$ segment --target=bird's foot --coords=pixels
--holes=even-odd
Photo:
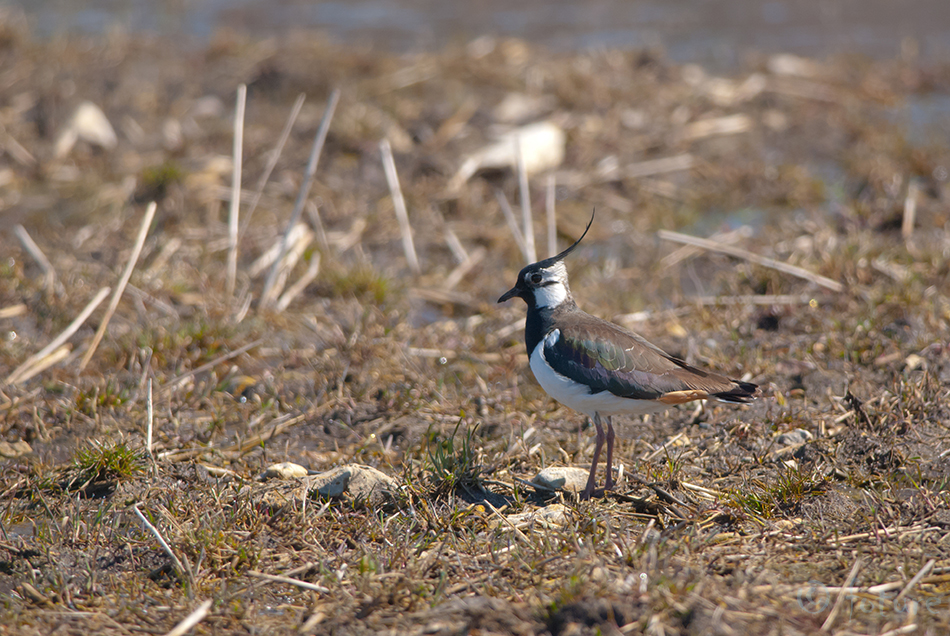
[[[590,487],[589,489],[587,488],[579,494],[579,501],[586,501],[592,498],[601,498],[606,497],[607,493],[607,489],[603,488],[598,488]]]

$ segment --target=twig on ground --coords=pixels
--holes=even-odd
[[[224,362],[240,355],[264,342],[262,338],[245,345],[234,351],[223,355],[190,371],[181,374],[166,384],[166,385],[160,392],[160,396],[169,392],[181,382],[188,378],[212,368],[223,362]]]
[[[328,99],[328,103],[314,141],[303,181],[277,257],[274,262],[265,283],[260,301],[260,307],[267,307],[275,301],[275,295],[272,290],[278,274],[283,257],[288,247],[287,236],[297,223],[310,191],[324,143],[326,139],[330,124],[340,96],[340,89],[335,89]]]
[[[260,179],[241,226],[238,240],[239,244],[249,226],[253,214],[261,199],[265,187],[280,157],[301,109],[305,101],[305,94],[301,93],[296,100],[275,147],[271,152],[263,173]]]
[[[448,225],[444,225],[444,234],[446,241],[446,243],[452,253],[458,264],[462,264],[469,260],[469,255],[456,234]]]
[[[234,123],[231,198],[230,202],[228,230],[229,244],[227,263],[227,272],[226,293],[229,301],[233,295],[236,280],[239,221],[243,155],[243,136],[247,87],[244,83],[238,86],[236,101],[236,107]]]
[[[281,312],[285,310],[294,299],[305,290],[308,285],[316,278],[319,273],[321,257],[319,252],[313,252],[307,271],[293,284],[288,289],[279,299],[276,305],[276,309]]]
[[[128,262],[111,298],[99,327],[94,336],[79,365],[78,372],[82,372],[88,364],[100,343],[128,283],[142,249],[157,208],[157,204],[153,201],[148,205]]]
[[[287,429],[304,420],[308,416],[302,415],[291,417],[286,415],[276,419],[276,423],[270,431],[258,434],[224,448],[219,449],[212,446],[167,451],[159,454],[159,459],[170,461],[180,461],[190,459],[211,452],[226,454],[243,454],[265,442],[281,434]]]
[[[901,592],[895,598],[893,602],[896,604],[903,600],[920,581],[930,573],[936,563],[936,559],[930,559],[907,584]]]
[[[54,365],[67,358],[71,351],[70,345],[64,344],[48,355],[39,359],[21,374],[17,380],[18,384],[24,382]]]
[[[755,305],[790,305],[809,304],[814,298],[808,295],[739,295],[737,296],[699,296],[689,299],[692,303],[703,306],[712,305],[738,305],[742,306]]]
[[[189,567],[187,570],[184,563],[174,552],[155,526],[151,524],[138,507],[138,502],[132,506],[132,510],[158,542],[162,548],[172,561],[180,576],[186,577],[192,590],[193,588],[193,575]]]
[[[649,461],[653,459],[673,445],[685,436],[685,433],[680,432],[666,441],[666,442],[646,455],[641,457],[639,461]]]
[[[28,310],[27,305],[23,303],[19,303],[5,307],[0,308],[0,319],[11,318],[25,314]]]
[[[259,578],[271,581],[295,586],[299,588],[322,593],[327,593],[331,591],[326,587],[311,583],[297,579],[284,576],[274,575],[252,570],[248,571],[248,575]]]
[[[280,268],[277,276],[271,288],[271,298],[279,298],[284,289],[289,275],[298,262],[303,256],[307,248],[313,241],[315,234],[303,223],[298,223],[299,233],[294,232],[295,236],[289,243],[290,247],[284,254],[283,260],[280,264]]]
[[[384,138],[380,143],[381,154],[386,178],[390,191],[402,238],[403,248],[410,268],[414,274],[419,275],[421,271],[412,236],[412,230],[409,220],[405,202],[400,185],[389,140]]]
[[[467,255],[467,259],[451,271],[444,280],[442,287],[446,290],[451,290],[470,272],[472,268],[482,261],[487,254],[487,250],[483,247],[478,247],[469,255]]]
[[[703,250],[693,245],[685,245],[663,257],[660,262],[661,268],[665,269],[673,267],[682,261],[701,253]],[[722,244],[732,244],[749,237],[753,236],[753,229],[747,225],[743,225],[735,230],[717,233],[708,238],[710,240]]]
[[[13,385],[24,379],[25,373],[38,362],[42,360],[68,340],[80,327],[108,294],[112,288],[107,286],[99,290],[96,295],[62,333],[40,351],[29,358],[18,367],[5,379],[4,384]]]
[[[751,262],[755,264],[795,276],[814,283],[836,292],[844,291],[844,285],[837,281],[814,273],[803,268],[758,255],[740,248],[719,243],[708,239],[704,239],[666,230],[660,230],[657,235],[663,239],[685,244],[692,245],[711,251],[725,254]]]
[[[183,636],[202,621],[208,613],[213,601],[209,599],[204,602],[164,636]]]
[[[846,594],[843,590],[839,592],[831,611],[821,627],[821,631],[830,631],[844,600]],[[847,588],[851,586],[855,579],[862,565],[862,561],[859,556],[855,561],[849,574],[845,582],[842,587]]]
[[[315,231],[322,250],[329,253],[329,243],[319,210],[319,206],[313,201],[308,201],[306,208],[309,217],[314,231]]]
[[[43,271],[44,283],[44,287],[48,292],[53,291],[57,283],[55,270],[49,260],[44,253],[33,240],[27,231],[21,224],[17,224],[14,228],[14,232],[23,247],[27,251],[40,267]]]

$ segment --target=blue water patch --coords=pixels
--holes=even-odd
[[[889,115],[893,122],[903,127],[905,136],[911,144],[919,146],[934,144],[945,144],[950,142],[950,94],[933,93],[927,94],[910,96],[900,105],[890,110]]]

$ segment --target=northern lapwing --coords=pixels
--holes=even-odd
[[[585,230],[577,241],[561,253],[523,268],[514,287],[498,298],[499,304],[515,297],[521,297],[528,305],[525,332],[525,341],[531,368],[538,382],[547,393],[563,404],[588,416],[596,427],[596,439],[590,474],[581,498],[589,499],[594,491],[597,465],[605,440],[607,446],[605,491],[613,487],[612,468],[614,433],[611,415],[640,415],[658,412],[678,404],[712,398],[731,403],[748,403],[758,395],[757,385],[732,379],[693,367],[663,351],[640,336],[615,324],[586,313],[577,306],[569,287],[567,270],[563,261],[581,242],[593,223],[593,215]],[[606,434],[601,419],[606,419]]]

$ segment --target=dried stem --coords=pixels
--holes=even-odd
[[[839,593],[832,609],[821,628],[822,631],[830,631],[844,600],[846,594],[843,589]],[[850,587],[854,581],[862,565],[861,559],[857,558],[854,563],[852,568],[842,588],[846,588]]]
[[[711,251],[725,254],[748,261],[761,266],[769,268],[804,279],[836,292],[844,291],[844,285],[836,281],[809,271],[803,268],[758,255],[738,247],[726,245],[710,240],[665,230],[660,230],[657,235],[663,239],[694,246]]]
[[[930,559],[907,584],[901,592],[895,598],[893,602],[896,604],[903,600],[921,580],[929,574],[937,561],[934,559]]]
[[[147,422],[146,449],[150,457],[153,457],[153,452],[152,448],[153,440],[153,429],[154,417],[153,402],[152,379],[148,378],[147,407]]]
[[[304,179],[302,184],[290,219],[284,234],[279,253],[272,266],[264,286],[260,303],[260,307],[267,307],[275,300],[272,289],[276,280],[281,267],[281,263],[288,247],[287,237],[297,223],[308,197],[312,183],[333,115],[340,97],[340,90],[336,88],[330,96],[319,128],[316,135],[309,159]]]
[[[205,601],[188,616],[167,633],[166,636],[183,636],[202,621],[208,613],[212,604],[212,600],[210,599]]]
[[[239,214],[241,191],[243,148],[243,136],[247,87],[241,83],[238,88],[234,125],[233,146],[233,169],[229,215],[229,246],[227,264],[227,276],[226,291],[228,298],[233,297],[236,281],[239,220]]]
[[[319,585],[288,577],[268,574],[256,571],[248,571],[248,575],[259,578],[275,582],[287,584],[295,586],[299,588],[322,593],[326,593],[330,591],[328,588]]]
[[[44,277],[44,288],[48,291],[53,291],[56,283],[56,277],[55,270],[47,257],[31,237],[22,225],[18,224],[14,227],[14,232],[24,248],[32,257],[37,263],[43,271]]]
[[[305,290],[308,285],[316,278],[319,273],[321,257],[319,252],[314,252],[311,258],[307,271],[292,285],[287,290],[279,299],[276,305],[276,309],[281,312],[285,310],[294,299]]]
[[[133,511],[159,543],[162,548],[172,561],[180,576],[186,576],[193,589],[193,575],[190,569],[186,569],[185,565],[174,552],[155,526],[151,524],[138,507],[139,504],[135,504],[131,507]]]
[[[128,262],[118,283],[98,329],[95,334],[93,339],[82,359],[78,369],[80,373],[85,369],[100,343],[128,283],[142,249],[157,208],[157,204],[153,201],[148,205]]]
[[[240,229],[239,238],[240,242],[248,228],[253,214],[261,199],[265,187],[280,157],[301,109],[305,101],[305,94],[301,93],[297,98],[277,143],[269,158],[258,184]]]
[[[381,154],[386,178],[391,194],[402,237],[403,248],[410,268],[417,276],[421,271],[412,236],[412,230],[409,220],[404,198],[400,186],[389,140],[383,139],[380,143]]]
[[[160,393],[166,393],[170,391],[181,382],[186,379],[204,371],[212,368],[226,361],[238,356],[259,345],[265,340],[258,339],[234,351],[218,357],[211,361],[198,367],[195,369],[184,373],[178,376],[166,384]]]
[[[112,289],[104,286],[62,333],[40,351],[29,358],[12,372],[3,383],[10,385],[15,384],[26,378],[26,372],[39,361],[45,358],[69,339],[89,317]]]
[[[907,240],[912,236],[916,221],[917,201],[919,190],[919,185],[917,179],[913,178],[909,182],[904,205],[901,232],[903,240]]]

